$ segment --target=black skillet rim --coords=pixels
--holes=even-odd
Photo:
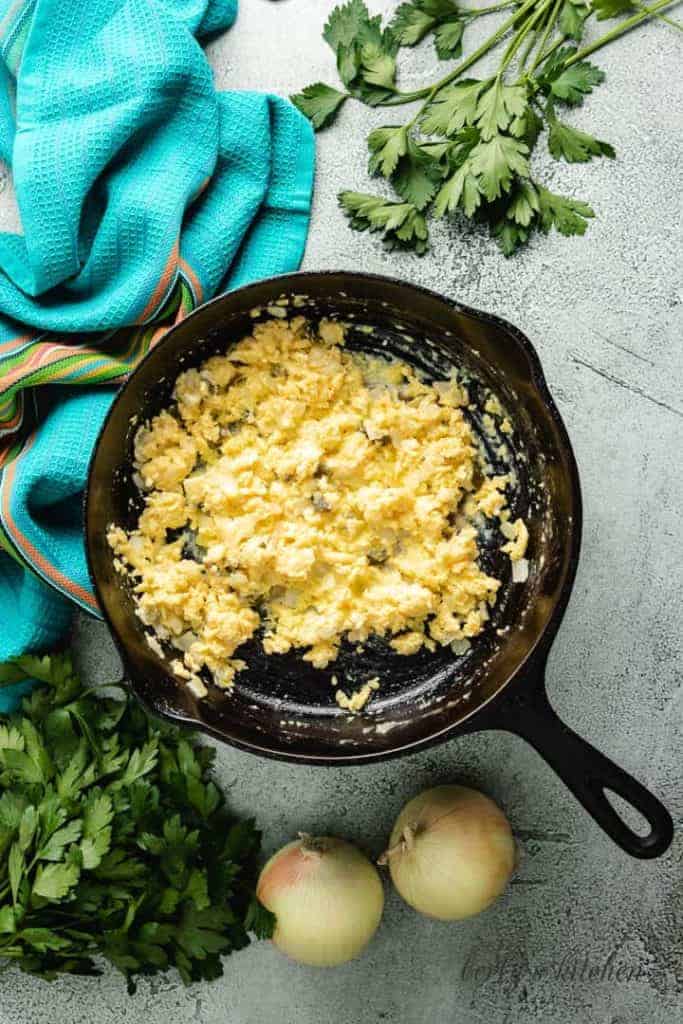
[[[291,289],[310,279],[352,277],[376,285],[387,283],[407,287],[482,322],[495,325],[511,335],[529,360],[532,382],[554,420],[566,455],[574,507],[569,556],[565,576],[553,610],[546,624],[525,656],[507,680],[497,691],[458,720],[421,739],[395,747],[361,754],[319,754],[289,753],[232,737],[194,717],[168,708],[162,709],[140,697],[134,678],[125,678],[136,698],[153,714],[163,719],[198,730],[239,750],[287,763],[336,767],[375,763],[403,756],[438,745],[459,734],[477,730],[476,715],[493,711],[520,679],[525,669],[540,661],[542,667],[561,623],[573,588],[579,561],[583,520],[581,487],[575,454],[563,420],[549,390],[538,353],[528,337],[517,327],[498,315],[482,311],[403,278],[351,270],[323,270],[319,271],[300,271],[263,278],[227,293],[221,293],[197,307],[181,322],[172,326],[156,346],[147,353],[128,376],[118,391],[98,432],[89,463],[83,502],[84,534],[87,566],[101,613],[118,650],[126,673],[128,665],[125,641],[120,637],[110,618],[102,598],[92,555],[88,530],[91,484],[97,452],[111,417],[129,382],[148,359],[152,357],[177,329],[184,328],[192,317],[229,297],[267,284],[292,282]]]

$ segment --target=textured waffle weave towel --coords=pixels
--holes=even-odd
[[[81,528],[81,495],[92,445],[112,397],[114,387],[172,323],[213,294],[263,276],[297,269],[303,253],[308,225],[315,148],[309,123],[286,101],[265,94],[217,92],[199,41],[230,26],[237,12],[234,0],[0,0],[0,155],[11,166],[24,235],[0,234],[0,660],[57,643],[67,627],[73,602],[98,613],[85,564]]]

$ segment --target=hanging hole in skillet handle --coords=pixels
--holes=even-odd
[[[647,837],[651,831],[651,826],[649,821],[632,805],[607,786],[603,792],[617,814],[628,826],[632,831],[642,838]]]
[[[673,820],[663,804],[641,784],[562,722],[547,699],[542,667],[532,670],[532,677],[519,681],[512,696],[504,695],[502,701],[496,706],[485,727],[500,728],[513,732],[529,742],[560,777],[583,806],[608,835],[627,853],[637,858],[648,859],[660,856],[668,849],[673,837]],[[627,817],[633,821],[636,814],[640,820],[634,828],[610,798],[615,796],[628,805],[631,810]]]

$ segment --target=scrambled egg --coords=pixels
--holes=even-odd
[[[483,629],[501,583],[479,567],[476,520],[498,516],[504,523],[510,557],[522,557],[527,534],[522,520],[510,525],[505,496],[506,476],[486,477],[464,409],[469,396],[455,378],[428,385],[405,363],[345,351],[343,327],[325,320],[316,329],[301,317],[266,321],[229,351],[179,375],[172,405],[138,430],[135,440],[135,472],[146,501],[136,529],[127,532],[114,525],[107,531],[117,570],[132,575],[138,615],[151,631],[150,642],[158,648],[160,640],[178,653],[172,667],[200,697],[207,691],[198,674],[206,668],[218,686],[230,686],[243,664],[235,653],[263,625],[263,647],[271,655],[304,648],[303,658],[322,669],[335,659],[342,637],[359,644],[372,635],[385,636],[395,651],[407,655],[477,636]],[[362,705],[376,686],[373,679],[360,694],[336,696],[342,706]]]
[[[341,689],[336,690],[335,698],[337,703],[342,709],[351,711],[353,713],[360,711],[365,705],[371,696],[373,692],[379,689],[379,679],[375,677],[366,682],[362,687],[352,693],[350,697]]]

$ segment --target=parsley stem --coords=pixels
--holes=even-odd
[[[678,30],[683,32],[683,24],[663,14],[661,14],[654,10],[643,4],[636,4],[636,7],[641,10],[652,14],[652,16]]]
[[[495,12],[517,5],[517,0],[503,0],[505,1],[485,8],[459,8],[459,12],[464,15],[475,18],[479,16]]]
[[[493,48],[519,20],[520,16],[537,5],[538,0],[526,0],[523,4],[483,43],[467,58],[459,64],[450,72],[432,86],[417,90],[411,93],[399,93],[397,103],[401,104],[425,97],[425,101],[407,127],[410,128],[414,126],[420,116],[436,94],[442,89],[453,81]],[[389,101],[384,106],[396,105]]]
[[[680,31],[683,31],[683,24],[679,23],[673,19],[661,14],[656,13],[652,16],[672,27]]]
[[[382,107],[404,105],[408,103],[422,98],[428,95],[431,90],[432,86],[427,86],[420,89],[407,92],[396,91],[391,98],[381,104]]]
[[[407,127],[413,127],[428,104],[439,91],[461,75],[478,60],[489,52],[513,26],[518,25],[520,17],[536,5],[539,0],[526,0],[482,45],[448,74],[433,85],[407,92],[397,91],[383,106],[403,105],[421,99],[426,101]],[[660,12],[665,7],[677,5],[681,0],[661,0],[650,7],[638,3],[638,12],[595,41],[573,55],[563,66],[567,68],[628,31],[650,17],[665,21],[673,27],[683,31],[683,26]],[[558,0],[549,18],[543,40],[538,48],[536,57],[530,70],[532,72],[565,41],[561,36],[548,49],[544,49],[562,4],[562,0]],[[503,71],[526,35],[531,32],[540,12],[547,10],[551,3],[544,4],[518,30],[503,58]],[[462,12],[476,16],[516,6],[516,0],[508,1],[485,8],[467,10]],[[528,58],[528,52],[522,57],[522,67]]]
[[[588,56],[635,27],[643,21],[657,14],[662,9],[672,5],[672,0],[659,0],[659,2],[649,7],[643,7],[640,12],[622,22],[609,32],[600,37],[592,43],[578,51],[562,65],[566,68],[584,59]],[[673,0],[674,5],[681,0]]]
[[[534,65],[534,69],[544,62],[561,46],[567,42],[563,36],[559,36],[545,51],[541,53],[537,64]]]
[[[538,35],[538,29],[534,28],[531,32],[526,46],[520,57],[520,70],[524,69],[531,53],[537,41]]]
[[[500,81],[504,72],[525,38],[547,11],[553,0],[544,0],[521,27],[508,46],[502,58],[497,77]]]
[[[544,58],[544,52],[551,34],[554,29],[563,1],[564,0],[556,0],[555,4],[550,15],[542,38],[538,48],[536,56],[530,69],[531,75]]]

